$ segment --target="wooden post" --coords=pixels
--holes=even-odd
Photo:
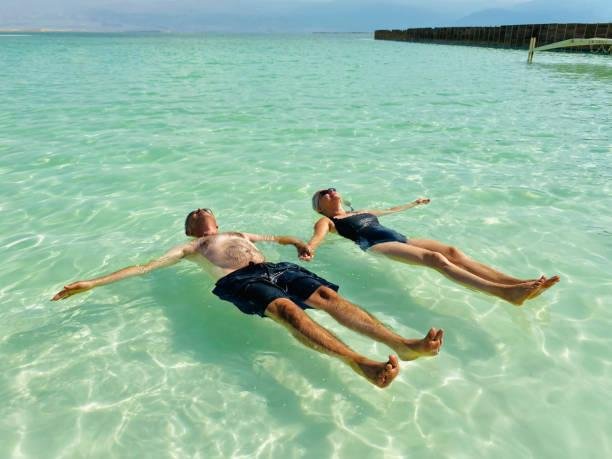
[[[528,57],[528,63],[532,63],[532,61],[534,53],[534,49],[536,46],[536,37],[531,37],[529,46]]]

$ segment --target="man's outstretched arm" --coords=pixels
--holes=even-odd
[[[75,294],[83,292],[91,289],[127,278],[144,274],[160,268],[170,266],[176,263],[186,256],[194,251],[194,244],[185,244],[185,245],[174,247],[161,257],[145,264],[126,267],[110,274],[92,279],[74,282],[66,286],[51,299],[54,301],[64,299]]]
[[[311,253],[310,249],[307,244],[299,239],[292,236],[282,236],[262,235],[247,233],[242,233],[249,241],[254,242],[261,242],[263,241],[276,242],[282,245],[292,245],[296,248],[298,252],[298,256],[303,259],[308,259],[311,257]]]

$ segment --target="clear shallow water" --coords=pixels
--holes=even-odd
[[[2,457],[535,457],[610,456],[612,281],[612,146],[612,61],[600,56],[541,54],[527,67],[526,52],[372,41],[368,35],[224,36],[36,35],[4,38],[0,44],[0,172],[0,256],[0,452]],[[212,283],[192,265],[183,264],[53,304],[48,299],[68,281],[91,277],[161,255],[167,247],[183,241],[182,224],[185,214],[199,205],[215,208],[222,229],[307,236],[316,217],[308,207],[312,191],[333,184],[359,207],[392,206],[425,195],[433,200],[429,206],[386,217],[384,222],[414,237],[430,237],[454,244],[476,258],[522,277],[559,273],[564,280],[556,288],[520,309],[455,285],[433,272],[367,256],[351,243],[332,236],[308,267],[342,286],[343,293],[404,335],[420,336],[432,325],[447,331],[444,350],[437,358],[403,364],[400,376],[387,391],[376,390],[338,362],[302,347],[274,323],[243,315],[210,293]],[[316,311],[312,315],[357,350],[377,359],[384,359],[390,350],[344,329]],[[270,260],[295,259],[293,249],[268,245],[263,249]]]

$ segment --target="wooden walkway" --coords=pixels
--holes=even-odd
[[[417,28],[402,30],[377,30],[374,35],[375,39],[384,40],[463,45],[496,47],[501,48],[528,49],[532,37],[536,38],[538,45],[543,46],[571,39],[590,39],[595,38],[612,39],[612,23],[603,23],[587,24],[570,23],[566,24],[540,24],[508,25],[485,27],[451,27]],[[610,53],[610,46],[588,44],[561,49],[572,51],[606,53]]]

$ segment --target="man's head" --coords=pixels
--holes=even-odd
[[[191,211],[187,216],[185,220],[185,235],[193,237],[200,237],[217,233],[218,227],[216,220],[211,210],[207,208],[198,208],[198,209]]]

